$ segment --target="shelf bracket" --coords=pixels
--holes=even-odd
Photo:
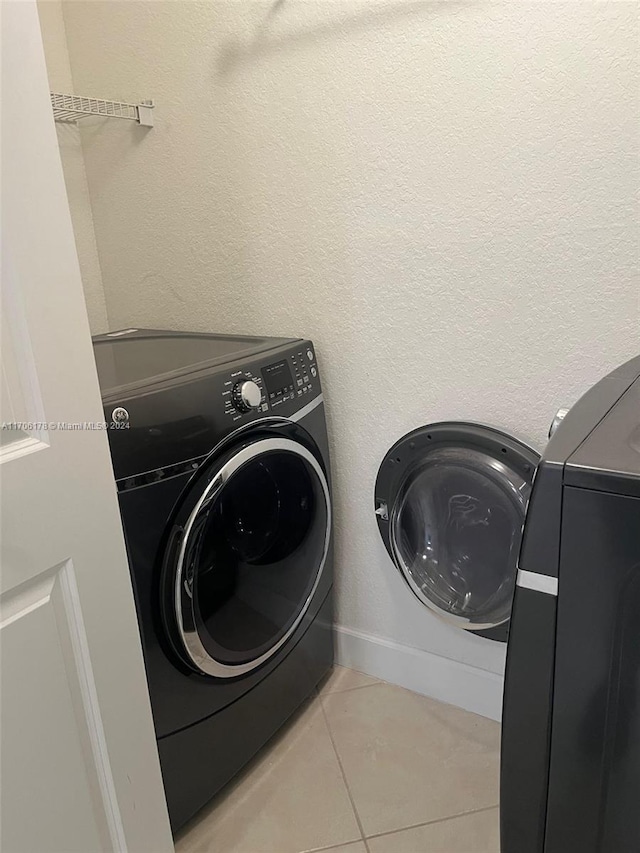
[[[51,92],[50,96],[55,122],[74,123],[83,118],[94,117],[120,118],[134,121],[141,126],[153,127],[154,123],[153,111],[154,107],[153,101],[149,100],[134,104]]]

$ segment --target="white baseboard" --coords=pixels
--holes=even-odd
[[[474,667],[421,650],[369,635],[336,625],[334,626],[336,642],[336,663],[362,672],[382,680],[498,721],[501,720],[503,680],[501,675]]]

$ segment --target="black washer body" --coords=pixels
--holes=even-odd
[[[333,554],[330,499],[326,506],[325,484],[330,498],[330,471],[324,408],[315,349],[311,341],[194,334],[147,330],[129,330],[93,338],[106,422],[129,422],[108,432],[132,579],[156,734],[171,823],[175,831],[230,780],[311,693],[333,662],[332,617]],[[220,646],[220,674],[212,675],[194,661],[182,634],[175,596],[184,591],[183,600],[194,609],[197,636],[214,659]],[[239,411],[237,388],[243,381],[256,382],[262,395],[259,410]],[[207,488],[213,496],[197,512],[189,538],[190,568],[183,559],[182,583],[175,580],[185,530]],[[220,475],[246,456],[250,457],[221,485]],[[261,649],[261,662],[254,666],[252,644]],[[270,654],[270,637],[282,643]]]

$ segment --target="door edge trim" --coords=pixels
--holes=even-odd
[[[558,593],[558,579],[550,576],[524,570],[518,569],[517,574],[516,585],[520,587],[557,597]]]

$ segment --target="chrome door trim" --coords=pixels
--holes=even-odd
[[[331,532],[331,500],[327,479],[315,456],[302,445],[290,439],[276,438],[265,438],[240,450],[223,465],[204,491],[190,515],[185,526],[176,569],[174,592],[174,606],[178,630],[187,656],[201,673],[221,678],[233,678],[251,671],[265,662],[281,648],[297,628],[309,607],[322,575],[328,552]],[[234,665],[224,664],[214,659],[205,648],[197,632],[192,590],[193,578],[185,577],[184,558],[191,531],[202,508],[214,501],[232,475],[246,463],[266,453],[279,450],[292,453],[303,459],[311,466],[319,480],[324,494],[327,517],[324,548],[313,586],[299,613],[287,632],[266,652],[257,658],[243,664]]]
[[[321,392],[317,397],[296,412],[286,418],[288,421],[296,422],[302,419],[323,402],[323,395]]]
[[[529,589],[549,595],[554,596],[558,596],[558,578],[524,570],[518,568],[516,584],[520,587]]]

